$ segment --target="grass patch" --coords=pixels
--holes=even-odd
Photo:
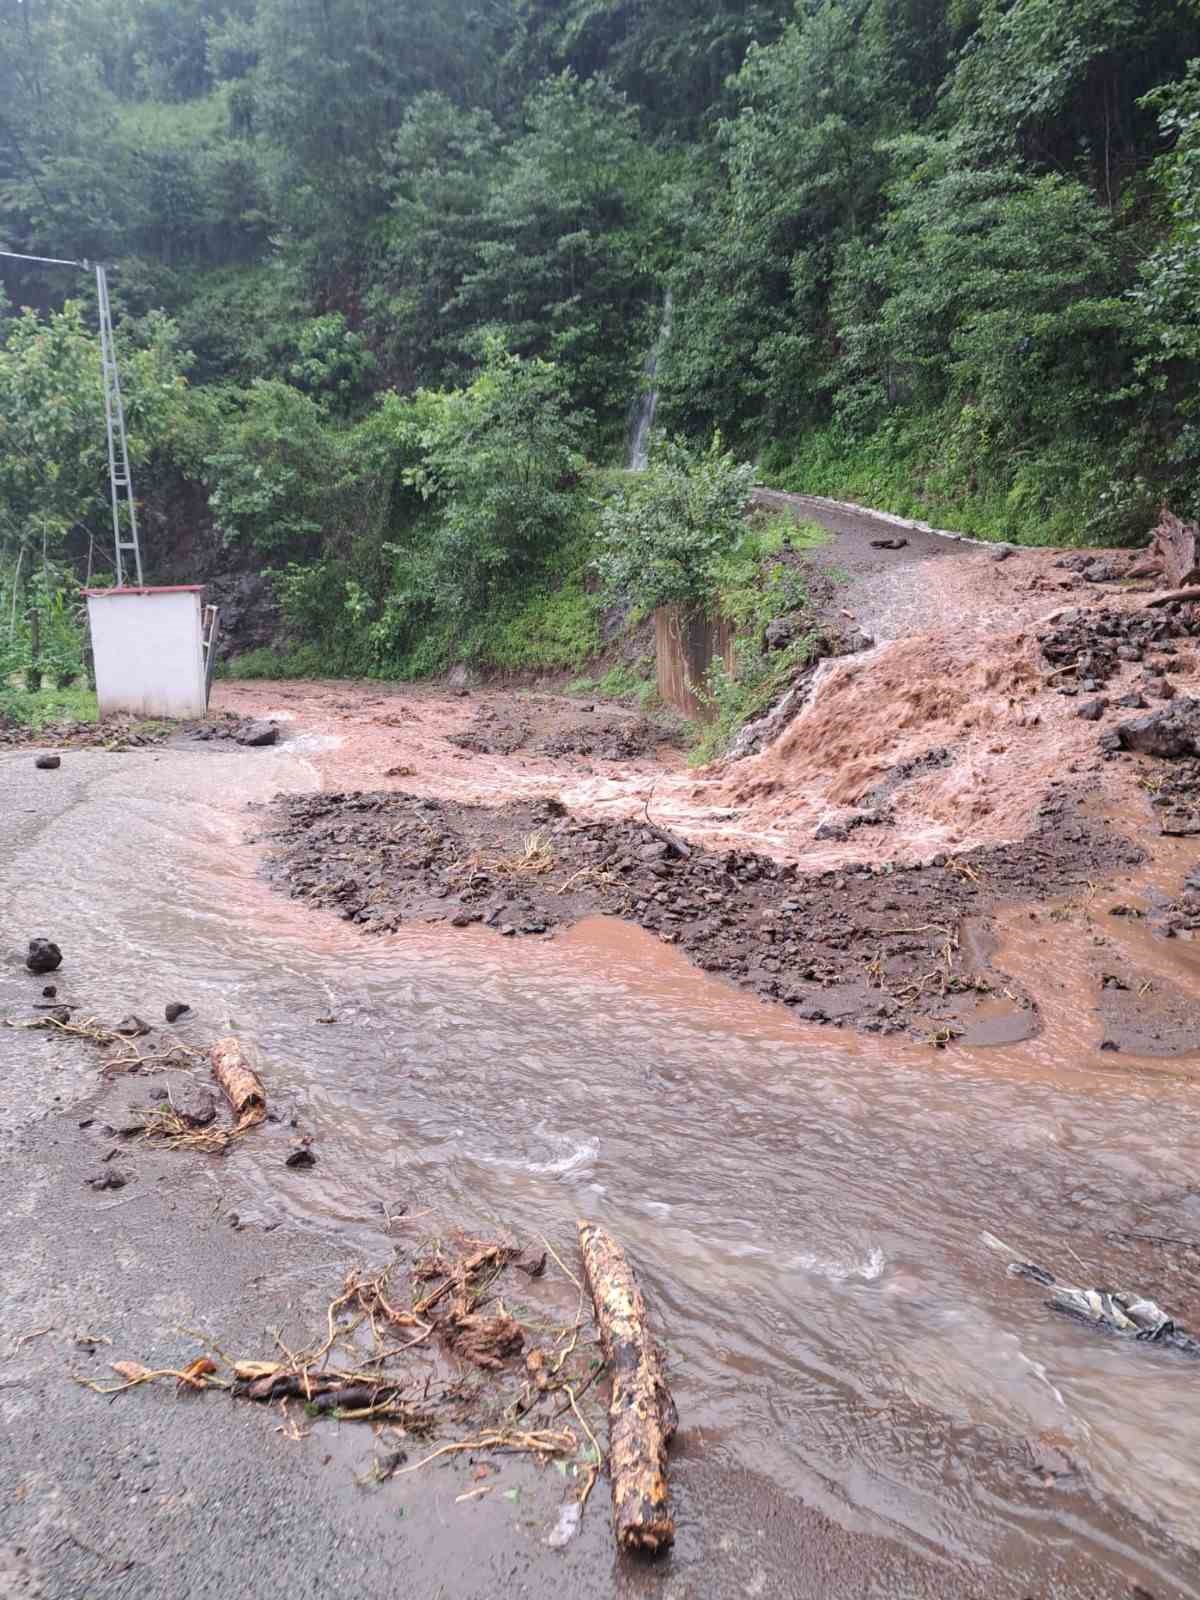
[[[64,721],[95,722],[99,716],[96,694],[84,685],[64,688],[46,686],[33,693],[21,688],[11,687],[0,689],[0,716],[36,731],[48,725]]]
[[[336,674],[337,668],[325,651],[313,646],[302,646],[289,650],[260,648],[232,658],[219,666],[218,676],[238,680],[273,679],[304,679],[328,677]]]
[[[870,437],[858,438],[834,427],[813,431],[796,440],[771,444],[759,463],[763,482],[775,488],[848,500],[982,539],[1032,545],[1083,545],[1137,541],[1153,519],[1155,506],[1141,482],[1114,483],[1112,465],[1095,459],[1078,439],[1039,452],[998,452],[981,433],[969,407],[952,413],[896,419]]]

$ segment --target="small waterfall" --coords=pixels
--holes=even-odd
[[[626,469],[632,471],[643,471],[647,466],[650,437],[654,424],[658,401],[657,375],[662,351],[670,337],[673,307],[672,292],[668,289],[665,294],[658,334],[643,364],[643,384],[631,407],[626,457]]]

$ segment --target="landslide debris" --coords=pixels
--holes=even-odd
[[[686,856],[648,820],[594,821],[570,815],[559,802],[534,801],[489,809],[393,792],[280,795],[266,811],[262,835],[271,849],[265,871],[277,886],[370,932],[387,932],[413,920],[485,925],[504,935],[548,935],[556,928],[595,913],[625,918],[685,952],[699,966],[792,1008],[806,1019],[885,1033],[911,1031],[940,1043],[966,1035],[1000,1010],[1019,1011],[1036,1027],[1030,998],[960,937],[965,917],[983,917],[1002,899],[1036,900],[1070,891],[1142,859],[1142,852],[1086,816],[1081,793],[1057,784],[1046,799],[1033,832],[1024,840],[910,867],[858,865],[813,874],[754,852],[687,847]]]

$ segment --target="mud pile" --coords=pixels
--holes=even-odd
[[[524,751],[545,757],[579,757],[611,761],[637,760],[652,755],[663,746],[678,748],[683,744],[683,723],[670,713],[654,718],[615,705],[600,706],[585,700],[572,704],[558,697],[530,698],[515,705],[480,704],[468,729],[448,735],[448,742],[459,748],[485,755],[510,755]]]
[[[412,920],[447,920],[460,927],[479,922],[505,935],[542,935],[591,913],[624,917],[685,951],[699,966],[791,1007],[805,1018],[889,1034],[907,1030],[940,1043],[990,1028],[1002,1017],[1010,1038],[1017,1013],[1031,1032],[1037,1024],[1029,998],[989,964],[985,942],[960,937],[964,917],[981,916],[1004,898],[1035,899],[1064,892],[1141,860],[1141,852],[1085,818],[1078,794],[1056,789],[1042,807],[1035,832],[1022,842],[910,869],[866,866],[811,874],[754,852],[691,848],[647,821],[597,822],[572,816],[556,801],[473,807],[393,792],[280,796],[269,810],[262,836],[270,843],[269,877],[293,896],[333,911],[370,932],[386,932]]]

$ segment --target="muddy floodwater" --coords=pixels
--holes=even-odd
[[[1106,1056],[1093,1048],[1066,933],[1015,915],[1001,931],[1014,973],[1042,972],[1045,1027],[1037,1039],[975,1051],[866,1039],[806,1025],[702,973],[638,929],[597,919],[550,940],[504,940],[484,931],[421,926],[369,941],[332,917],[300,909],[260,881],[245,802],[319,784],[302,735],[272,751],[73,752],[64,763],[54,826],[30,782],[9,783],[8,848],[0,863],[7,929],[50,934],[70,948],[69,986],[115,1015],[177,997],[194,1007],[183,1035],[203,1042],[229,1023],[259,1048],[273,1103],[294,1103],[320,1159],[309,1173],[284,1170],[278,1130],[244,1140],[220,1166],[220,1184],[247,1222],[301,1224],[317,1264],[387,1255],[381,1205],[570,1242],[576,1217],[599,1217],[629,1245],[666,1344],[681,1421],[675,1471],[685,1491],[693,1465],[764,1479],[842,1526],[978,1572],[980,1594],[1200,1595],[1200,1457],[1194,1399],[1200,1366],[1089,1332],[1045,1309],[1034,1285],[1006,1277],[1007,1249],[1088,1283],[1121,1280],[1158,1296],[1186,1325],[1200,1326],[1200,1134],[1194,1061]],[[88,1064],[5,1034],[6,1115],[58,1110],[94,1084]]]

